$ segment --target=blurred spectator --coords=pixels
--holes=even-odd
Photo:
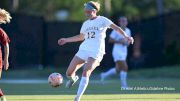
[[[118,74],[119,74],[121,82],[121,86],[124,88],[128,87],[127,86],[127,82],[126,82],[128,67],[126,60],[128,52],[128,49],[127,49],[130,43],[127,42],[124,37],[117,32],[118,31],[113,30],[110,35],[109,42],[114,44],[112,53],[114,61],[116,65],[116,66],[107,71],[108,72],[101,73],[101,81],[104,81],[105,79],[106,78],[117,73]],[[127,18],[123,16],[121,16],[120,18],[119,16],[118,22],[119,26],[125,31],[123,32],[126,32],[128,36],[131,36],[131,32],[129,28],[127,28],[128,22]],[[138,53],[137,54],[138,56]]]

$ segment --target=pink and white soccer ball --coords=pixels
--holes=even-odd
[[[53,73],[49,75],[48,80],[49,84],[53,87],[57,87],[63,84],[63,76],[59,73]]]

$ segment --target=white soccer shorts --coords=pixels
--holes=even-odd
[[[125,61],[127,57],[127,54],[120,53],[116,52],[117,53],[114,52],[112,53],[114,62],[119,61]]]
[[[97,53],[89,51],[84,50],[80,50],[76,53],[76,57],[77,56],[82,59],[86,61],[87,61],[89,57],[91,57],[99,61],[100,63],[102,61],[104,54],[100,53]]]

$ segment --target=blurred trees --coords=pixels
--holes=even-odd
[[[146,18],[149,17],[154,16],[158,14],[158,6],[159,6],[156,1],[161,1],[159,0],[112,0],[112,10],[114,14],[118,13],[126,15],[129,19],[133,18],[134,17]],[[162,2],[163,7],[164,5],[163,9],[163,13],[169,12],[175,10],[179,10],[180,8],[180,0],[161,0]]]
[[[69,14],[67,19],[73,21],[82,21],[85,19],[83,11],[83,4],[90,0],[35,0],[37,1],[31,0],[1,0],[0,7],[2,7],[10,10],[16,12],[21,13],[25,13],[29,14],[38,15],[44,16],[47,20],[55,20],[55,15],[57,11],[65,10]],[[163,13],[170,12],[174,10],[179,10],[180,8],[180,0],[159,0],[161,1],[157,0],[99,0],[99,1],[101,4],[101,8],[102,8],[99,14],[111,17],[114,16],[123,15],[127,16],[130,20],[134,18],[135,17],[141,18],[145,18],[153,16],[156,16],[158,13],[158,7],[162,6]],[[13,6],[13,2],[17,3],[18,2],[19,4],[15,11]],[[108,6],[109,7],[104,6],[109,4],[106,3],[110,3],[110,7]],[[158,6],[160,4],[158,3],[162,3],[162,5]],[[109,12],[108,10],[110,9],[111,11]],[[107,2],[104,1],[109,1]]]

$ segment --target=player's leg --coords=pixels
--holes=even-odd
[[[123,54],[118,52],[120,51],[114,51],[113,49],[112,57],[113,55],[113,59],[116,64],[115,67],[112,68],[106,72],[105,73],[101,73],[100,77],[101,75],[101,81],[104,81],[104,79],[112,75],[119,74],[120,70],[119,64],[116,62],[125,58],[126,58],[125,55],[121,55]]]
[[[4,95],[1,89],[0,90],[0,97],[2,97]],[[1,78],[2,69],[0,67],[0,80]]]
[[[103,81],[110,76],[117,74],[116,73],[116,69],[117,68],[113,67],[111,68],[107,71],[100,74],[101,80],[102,81]]]
[[[127,83],[126,79],[127,81],[127,76],[128,66],[125,60],[121,61],[117,61],[116,64],[116,68],[119,73],[120,71],[119,77],[120,75],[121,85],[123,87],[127,87]]]
[[[2,90],[0,88],[0,101],[6,101],[6,97],[4,95]],[[1,80],[2,69],[0,67],[0,78]]]
[[[0,48],[0,80],[1,78],[3,65],[2,62],[2,55],[1,46]]]
[[[0,49],[0,78],[1,80],[2,68],[2,54]],[[0,98],[1,100],[0,101],[6,101],[6,99],[1,89],[0,90]]]
[[[70,63],[70,65],[69,65],[67,70],[66,73],[67,76],[75,76],[76,75],[76,71],[86,62],[77,56],[74,56]]]
[[[2,97],[4,95],[1,89],[0,90],[0,97]]]
[[[0,68],[0,80],[1,78],[2,72],[2,68]],[[1,64],[1,63],[0,62],[0,64]]]
[[[100,74],[101,80],[101,81],[105,81],[103,80],[110,76],[113,75],[117,74],[115,73],[120,73],[116,71],[116,67],[117,66],[113,67],[106,72]],[[114,62],[117,62],[115,61],[119,60],[120,57],[118,56],[120,56],[119,53],[116,52],[116,51],[112,51],[114,52],[112,53]]]
[[[79,86],[77,93],[77,95],[75,101],[80,101],[80,99],[87,87],[89,82],[89,78],[94,69],[101,63],[99,61],[95,59],[90,57],[89,59],[88,57],[88,60],[83,71],[81,80]]]
[[[3,93],[1,89],[0,90],[0,101],[7,101],[6,98]]]
[[[69,88],[72,86],[73,86],[73,84],[80,78],[76,75],[76,71],[83,65],[85,61],[78,57],[79,56],[74,56],[66,72],[67,78],[69,79],[66,84],[66,87]]]

